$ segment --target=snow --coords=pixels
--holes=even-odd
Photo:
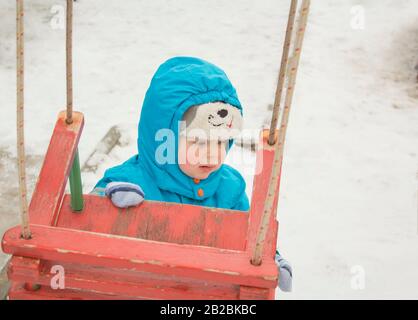
[[[418,4],[415,0],[345,1],[320,0],[312,3],[286,142],[278,212],[280,251],[292,264],[294,271],[294,291],[289,294],[277,292],[277,299],[316,298],[397,298],[418,299],[418,190],[417,175],[418,153],[418,85],[414,68],[418,61]],[[199,56],[222,67],[236,87],[245,111],[244,126],[248,129],[257,129],[269,122],[268,106],[273,100],[288,9],[288,1],[222,0],[207,2],[189,0],[140,2],[133,0],[118,1],[80,0],[74,4],[74,94],[75,109],[85,113],[86,123],[79,147],[81,164],[85,161],[111,126],[116,125],[123,129],[126,144],[116,147],[96,172],[83,175],[84,188],[87,193],[107,168],[120,163],[136,152],[136,127],[143,98],[151,77],[160,63],[174,55]],[[26,72],[25,141],[27,155],[39,160],[28,164],[28,188],[33,191],[42,158],[46,151],[57,113],[65,107],[65,50],[64,29],[51,27],[55,10],[63,3],[50,0],[33,0],[26,3]],[[18,221],[17,182],[13,158],[16,154],[15,105],[15,2],[0,1],[0,82],[1,94],[0,141],[2,186],[11,185],[15,192],[0,191],[0,234]],[[234,165],[243,172],[247,182],[247,191],[250,196],[253,176],[247,166]],[[353,27],[353,20],[358,11],[364,10],[364,29]],[[364,277],[364,286],[358,284],[359,275]],[[247,151],[247,156],[254,161],[254,156]]]

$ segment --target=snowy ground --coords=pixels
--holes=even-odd
[[[418,85],[414,68],[418,61],[418,2],[414,0],[348,0],[342,1],[313,1],[286,143],[279,207],[279,248],[294,267],[294,291],[290,294],[277,293],[280,299],[307,298],[418,298],[418,176]],[[127,146],[116,148],[95,174],[87,173],[83,176],[85,193],[89,191],[107,167],[120,163],[136,152],[136,127],[144,94],[154,71],[166,59],[175,55],[195,55],[213,62],[225,70],[236,87],[244,107],[246,128],[259,128],[269,120],[267,105],[272,103],[288,8],[288,1],[221,0],[208,2],[188,0],[175,1],[122,1],[80,0],[75,3],[74,75],[75,107],[86,116],[86,124],[79,148],[82,164],[111,126],[118,124],[124,129]],[[65,4],[60,0],[26,0],[26,150],[28,157],[28,189],[32,191],[58,112],[65,107],[65,82],[64,29],[57,27],[51,8]],[[0,1],[0,174],[1,178],[0,211],[0,236],[8,226],[18,223],[17,183],[15,164],[15,16],[14,1]],[[359,10],[364,9],[365,27],[357,30]],[[251,194],[252,177],[246,168],[241,168],[248,182],[248,194]]]

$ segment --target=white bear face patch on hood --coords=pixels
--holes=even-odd
[[[180,134],[189,137],[196,137],[200,139],[215,140],[220,140],[224,141],[235,138],[238,135],[242,128],[242,116],[239,109],[229,104],[221,102],[214,102],[194,106],[189,108],[185,113],[182,120],[183,121]]]

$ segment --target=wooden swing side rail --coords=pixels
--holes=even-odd
[[[38,259],[67,262],[103,267],[124,269],[178,276],[186,276],[190,278],[241,285],[265,288],[275,288],[277,284],[278,270],[273,259],[265,261],[262,268],[250,264],[247,252],[192,245],[183,245],[119,236],[31,224],[33,237],[27,240],[20,238],[20,227],[10,228],[3,237],[2,248],[5,253]],[[228,266],[224,267],[227,260]]]
[[[256,165],[252,191],[251,207],[249,213],[249,221],[247,235],[246,250],[250,260],[254,250],[258,231],[263,215],[264,204],[268,196],[271,173],[273,169],[274,159],[277,152],[275,145],[271,146],[268,141],[269,139],[269,129],[264,129],[261,132],[256,153]],[[276,217],[277,206],[273,205],[272,214],[269,216],[270,220],[266,227],[268,231],[267,235],[264,240],[266,244],[264,245],[262,255],[264,259],[274,259],[276,247],[278,224]],[[281,171],[279,169],[278,178],[274,185],[274,190],[272,191],[275,195],[273,202],[277,205],[280,186],[280,175]],[[279,131],[276,128],[275,135],[277,140]]]
[[[78,143],[81,135],[84,124],[84,117],[82,113],[78,112],[73,112],[73,121],[70,125],[66,123],[66,111],[61,111],[58,115],[58,117],[44,160],[32,197],[29,207],[29,215],[31,223],[51,226],[55,224],[61,205],[64,196],[66,184],[71,171],[77,150]]]

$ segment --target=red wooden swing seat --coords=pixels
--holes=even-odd
[[[59,114],[29,208],[32,236],[30,240],[20,238],[20,226],[13,227],[5,233],[2,242],[3,251],[12,255],[8,270],[8,275],[11,285],[8,295],[10,299],[273,299],[278,279],[278,272],[274,259],[278,227],[275,211],[271,216],[267,239],[264,247],[262,265],[253,266],[250,261],[268,189],[275,149],[267,143],[268,129],[261,133],[256,163],[257,168],[262,168],[254,179],[250,212],[246,212],[182,204],[153,201],[144,201],[139,207],[124,209],[115,208],[109,199],[94,195],[84,195],[84,209],[80,212],[72,212],[70,205],[70,195],[64,192],[84,123],[83,115],[78,112],[73,112],[73,124],[65,124],[65,111]],[[65,273],[65,289],[53,289],[50,285],[52,277],[51,268],[56,265],[63,266]],[[280,179],[275,188],[275,197],[273,209],[277,207]]]

